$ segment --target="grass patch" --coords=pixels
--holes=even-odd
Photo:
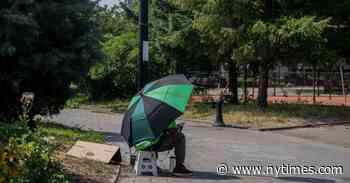
[[[343,121],[350,118],[350,108],[344,107],[314,105],[300,104],[271,104],[265,113],[260,111],[258,107],[255,104],[239,105],[224,104],[223,111],[225,123],[230,124],[256,128],[271,127],[280,127],[300,125],[329,120],[336,121],[336,120]],[[216,113],[216,109],[212,107],[212,104],[204,103],[194,103],[189,105],[183,117],[186,119],[197,119],[212,122]]]
[[[112,112],[119,113],[123,113],[127,110],[130,100],[124,99],[115,99],[117,100],[107,101],[97,101],[93,103],[91,103],[98,111],[98,108],[103,109],[109,109],[111,113]]]
[[[62,144],[72,144],[79,140],[94,142],[99,143],[103,143],[105,140],[104,135],[100,133],[92,131],[84,131],[76,128],[72,128],[66,127],[62,125],[51,123],[40,123],[38,127],[39,131],[43,136],[50,137],[54,137],[57,141],[57,143]]]
[[[118,113],[123,113],[127,110],[130,99],[122,99],[108,100],[90,101],[86,95],[81,94],[77,94],[68,100],[65,105],[65,109],[66,108],[70,109],[79,108],[91,110],[95,112],[107,113],[111,112]]]
[[[123,113],[127,110],[129,102],[128,100],[121,100],[117,99],[119,100],[107,101],[100,101],[92,103],[87,104],[80,106],[81,109],[85,109],[90,110],[93,112],[102,113]]]
[[[50,123],[38,123],[37,133],[40,137],[45,138],[51,139],[49,145],[55,146],[60,145],[67,145],[69,146],[73,144],[78,140],[88,141],[92,142],[101,143],[105,142],[105,138],[103,134],[97,132],[91,131],[85,131],[75,128],[66,127],[62,125],[58,124]],[[8,123],[0,122],[0,142],[6,143],[10,137],[15,137],[13,138],[20,137],[28,133],[28,129],[25,126],[18,123]]]
[[[88,104],[89,103],[89,99],[88,96],[87,96],[83,94],[79,93],[75,95],[66,101],[65,106],[65,108],[78,108],[82,105],[84,104]]]

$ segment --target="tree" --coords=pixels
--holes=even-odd
[[[96,100],[116,98],[126,98],[132,95],[136,92],[136,65],[138,52],[137,43],[138,45],[137,39],[136,32],[127,32],[117,36],[111,36],[110,38],[106,38],[107,40],[103,45],[103,52],[105,55],[105,59],[97,63],[90,69],[89,76],[89,87],[91,96],[91,99]]]
[[[202,40],[200,33],[192,27],[193,12],[188,9],[181,9],[170,1],[157,1],[159,4],[154,7],[153,16],[153,35],[151,34],[152,43],[155,45],[157,58],[161,58],[165,64],[171,68],[168,73],[181,73],[185,74],[192,70],[203,70],[207,71],[212,69],[212,65],[209,60],[208,55],[208,45],[204,42]]]
[[[96,3],[88,0],[36,1],[5,0],[0,3],[0,83],[1,88],[0,105],[0,118],[11,119],[15,119],[21,110],[19,101],[22,92],[29,91],[35,93],[34,106],[30,115],[38,114],[57,113],[63,106],[70,93],[70,85],[73,81],[77,81],[86,75],[90,65],[100,58],[99,43],[99,35],[94,20],[94,16],[96,9]]]
[[[330,19],[324,19],[318,20],[314,17],[306,16],[301,18],[283,17],[279,19],[274,23],[259,21],[252,26],[250,30],[250,41],[247,43],[252,47],[260,66],[258,104],[261,110],[265,111],[267,104],[269,71],[279,59],[285,59],[285,57],[304,58],[309,54],[310,49],[317,48],[318,45],[326,40],[323,36],[325,29],[329,27]]]
[[[230,0],[223,0],[211,1],[213,0],[199,1],[194,0],[188,1],[183,1],[179,0],[175,2],[187,8],[194,12],[193,27],[201,33],[202,41],[207,43],[209,47],[208,54],[209,57],[213,63],[225,63],[228,65],[230,90],[232,91],[231,102],[235,104],[239,104],[238,93],[238,61],[235,57],[234,50],[238,48],[243,42],[247,25],[255,19],[258,14],[257,7],[260,5],[254,1],[248,0],[243,1],[237,0],[234,1]]]
[[[97,29],[102,33],[101,46],[104,57],[93,65],[90,69],[87,77],[80,84],[80,88],[88,88],[82,91],[88,95],[90,100],[101,100],[117,98],[126,98],[136,93],[136,67],[138,51],[137,31],[137,27],[133,19],[119,6],[115,6],[110,8],[106,7],[99,7],[96,16]]]

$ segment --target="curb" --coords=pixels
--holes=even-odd
[[[270,131],[287,130],[291,129],[306,128],[313,128],[323,126],[334,126],[339,125],[350,124],[350,122],[338,122],[336,123],[329,123],[313,124],[309,124],[296,126],[284,127],[270,128],[266,128],[256,129],[254,130],[261,131]]]
[[[201,123],[198,125],[192,125],[190,126],[200,127],[198,126],[213,127],[213,122],[211,121],[201,120],[189,119],[179,118],[178,120],[182,121],[186,121],[194,123]],[[228,128],[245,129],[249,129],[251,128],[242,126],[234,125],[229,125],[225,124],[225,126],[221,127],[215,127],[218,128]]]
[[[181,118],[182,117],[178,118],[178,120],[183,121],[197,122],[207,124],[212,124],[212,122],[211,121],[203,120],[191,119]]]
[[[116,173],[111,180],[111,182],[116,183],[118,183],[119,177],[120,177],[121,167],[120,165],[117,165],[118,167],[116,171],[118,171]]]
[[[242,126],[232,125],[225,125],[225,127],[230,128],[243,129],[253,129],[251,128]]]

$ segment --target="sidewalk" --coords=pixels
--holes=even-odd
[[[194,175],[188,178],[167,176],[163,177],[154,177],[146,176],[136,177],[134,173],[126,171],[122,171],[120,177],[119,182],[124,183],[159,183],[164,182],[173,183],[177,182],[186,183],[230,183],[234,182],[247,183],[252,183],[289,182],[294,183],[298,182],[317,183],[342,183],[349,182],[350,178],[350,149],[308,140],[283,135],[275,133],[244,130],[229,128],[215,128],[203,126],[197,126],[193,123],[188,122],[183,130],[187,138],[186,161],[186,165],[194,171]],[[216,171],[216,165],[223,163],[230,165],[238,165],[246,162],[249,162],[261,165],[278,165],[284,163],[295,163],[316,162],[328,164],[332,162],[339,163],[344,166],[344,175],[335,177],[319,176],[306,176],[277,178],[273,176],[217,176]],[[121,146],[123,159],[128,161],[129,154],[127,145],[122,140],[119,135],[121,124],[122,116],[117,114],[105,114],[95,113],[85,110],[74,109],[76,110],[66,110],[51,120],[70,126],[78,126],[107,133],[112,144]]]

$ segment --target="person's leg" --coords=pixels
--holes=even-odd
[[[175,146],[175,152],[176,160],[176,164],[183,164],[185,160],[186,146],[186,140],[185,135],[181,132],[182,133],[177,133],[176,137]]]
[[[171,134],[163,135],[158,144],[157,144],[151,149],[157,152],[161,152],[170,150],[174,148],[175,147],[176,164],[183,164],[185,160],[186,144],[185,135],[182,133],[173,133],[175,134]]]
[[[186,144],[185,135],[182,133],[174,133],[172,134],[168,134],[163,136],[160,140],[151,150],[158,152],[167,151],[172,149],[175,147],[176,164],[174,169],[173,172],[175,174],[184,175],[188,175],[192,174],[192,171],[188,170],[184,165],[186,148]]]
[[[151,150],[158,152],[168,151],[174,148],[175,146],[175,145],[172,139],[173,139],[172,137],[166,134],[164,134],[159,141],[159,142],[152,147],[151,146]]]

